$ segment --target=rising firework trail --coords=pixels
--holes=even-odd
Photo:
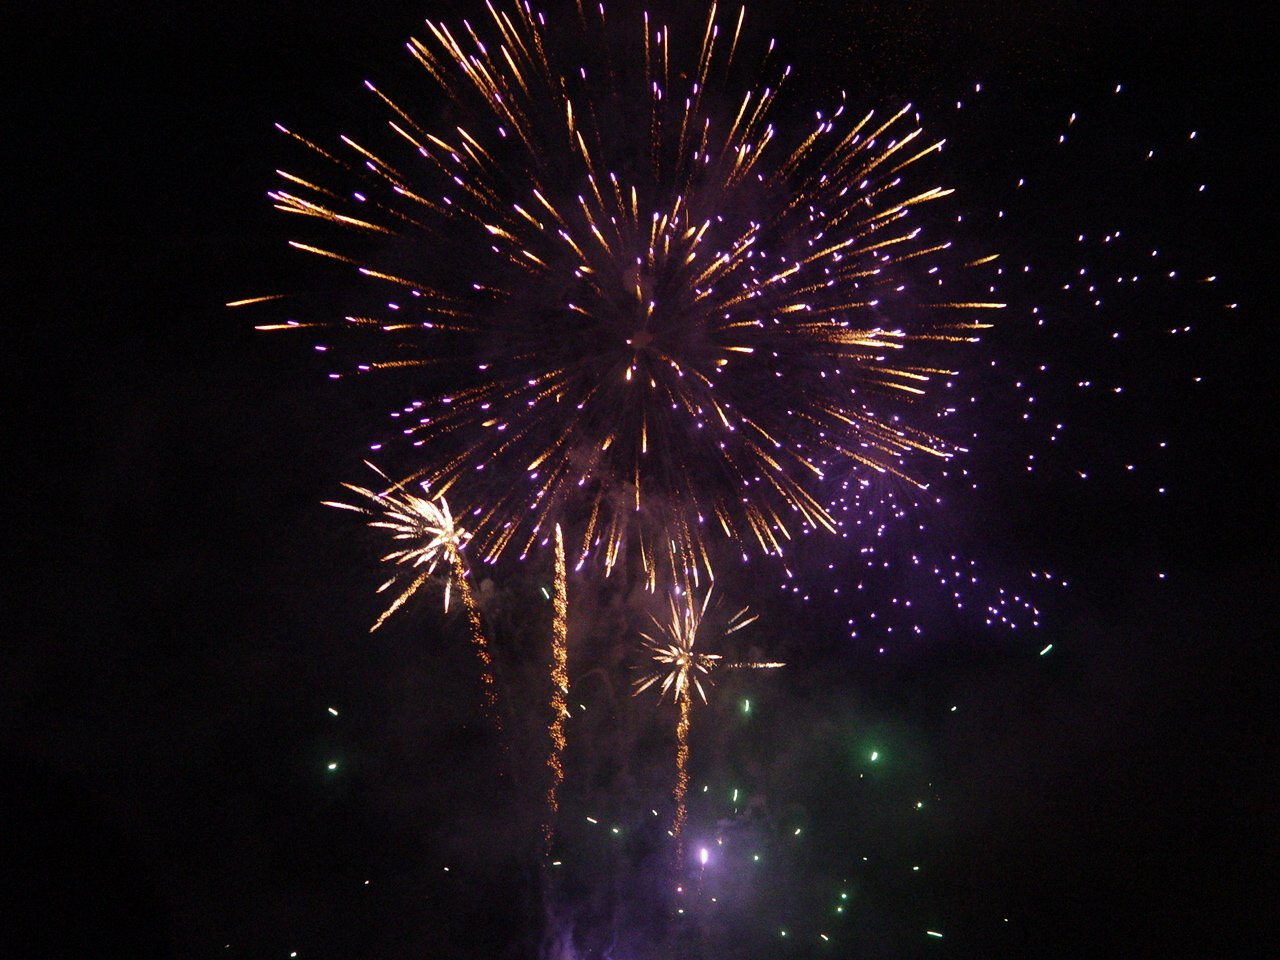
[[[656,684],[660,684],[660,699],[670,692],[679,709],[676,731],[676,780],[673,792],[675,810],[671,830],[676,846],[675,857],[678,868],[683,859],[682,831],[686,816],[686,800],[688,781],[689,736],[692,694],[695,690],[705,704],[708,698],[700,677],[706,677],[709,683],[713,669],[771,669],[785,666],[780,662],[744,662],[720,664],[721,655],[695,651],[694,646],[713,591],[709,587],[700,606],[695,606],[687,595],[681,597],[669,596],[670,620],[663,621],[653,618],[657,634],[640,633],[655,666],[635,682],[633,695],[638,695]],[[748,608],[744,607],[731,617],[721,637],[726,637],[757,621],[757,616],[747,616]]]
[[[489,22],[455,29],[428,21],[426,37],[407,44],[431,94],[428,110],[367,83],[388,115],[389,136],[378,142],[344,136],[332,150],[280,125],[318,160],[314,173],[282,173],[272,201],[312,229],[292,245],[355,274],[341,308],[299,304],[299,315],[262,328],[300,331],[338,363],[331,378],[378,374],[394,380],[407,398],[392,414],[396,436],[374,444],[402,479],[451,498],[475,534],[473,554],[488,563],[546,545],[555,522],[565,526],[577,567],[598,554],[606,571],[632,557],[652,590],[661,568],[686,585],[710,575],[716,541],[742,552],[780,555],[799,531],[836,531],[835,482],[880,472],[922,485],[960,448],[931,431],[951,344],[973,341],[996,303],[963,295],[962,273],[946,238],[929,238],[919,212],[951,193],[916,174],[943,143],[926,139],[909,105],[886,115],[846,113],[844,97],[824,111],[789,111],[783,94],[791,69],[776,60],[773,43],[753,59],[745,55],[744,12],[722,25],[712,4],[700,35],[690,43],[637,14],[633,44],[613,45],[603,11],[579,9],[558,26],[521,5],[489,6]]]
[[[325,505],[370,516],[369,526],[387,532],[401,546],[381,558],[385,562],[394,564],[400,569],[377,589],[379,593],[397,586],[401,591],[370,628],[373,632],[424,587],[442,562],[447,565],[444,590],[444,609],[448,610],[452,588],[455,583],[466,613],[473,647],[480,662],[484,709],[494,724],[501,729],[489,644],[484,635],[479,610],[472,592],[462,550],[470,535],[455,523],[451,510],[442,495],[433,500],[417,496],[393,483],[386,490],[376,491],[345,482],[344,487],[370,502],[373,506],[361,506],[326,500]]]
[[[566,561],[561,527],[557,524],[555,530],[552,642],[552,656],[550,670],[552,693],[549,706],[552,718],[549,727],[550,752],[547,759],[551,780],[547,793],[547,818],[543,827],[544,853],[549,853],[555,832],[555,820],[559,810],[558,791],[564,779],[563,752],[566,744],[564,721],[568,715],[567,696],[569,688],[567,638],[568,618]]]

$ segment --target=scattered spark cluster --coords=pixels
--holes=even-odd
[[[875,886],[885,882],[905,891],[926,889],[932,867],[927,860],[904,853],[889,856],[878,847],[870,830],[854,830],[865,838],[866,850],[827,851],[825,843],[838,824],[810,823],[801,812],[770,804],[763,784],[742,780],[707,779],[690,789],[691,825],[685,830],[690,862],[673,884],[670,911],[673,927],[706,930],[725,920],[735,928],[745,926],[762,939],[785,939],[794,950],[826,944],[855,944],[877,925]],[[928,830],[928,817],[948,804],[935,785],[913,770],[879,771],[890,759],[879,749],[869,749],[850,757],[844,774],[849,793],[841,802],[852,812],[867,806],[898,805],[921,818],[921,830]],[[600,861],[613,857],[651,830],[659,810],[632,808],[609,814],[591,808],[576,818],[576,856],[559,855],[548,863],[555,876],[595,871]],[[438,864],[435,869],[467,885],[467,865]],[[919,923],[914,936],[945,936],[945,927]]]
[[[954,532],[955,518],[972,508],[991,510],[981,491],[997,485],[1009,500],[1044,497],[1050,490],[1102,484],[1108,488],[1091,496],[1150,504],[1157,512],[1177,487],[1174,407],[1186,407],[1206,379],[1193,337],[1200,330],[1220,330],[1207,320],[1237,310],[1238,302],[1217,295],[1218,274],[1152,234],[1140,202],[1115,204],[1101,230],[1088,211],[1069,221],[1046,219],[1044,209],[1058,209],[1050,195],[1081,166],[1117,163],[1115,179],[1127,183],[1175,176],[1158,169],[1162,159],[1183,174],[1168,186],[1189,217],[1212,213],[1211,192],[1196,164],[1204,139],[1197,130],[1155,131],[1139,150],[1125,140],[1120,164],[1105,131],[1120,127],[1129,137],[1142,127],[1140,105],[1129,105],[1125,85],[1117,83],[1087,106],[1065,114],[1060,129],[1025,147],[1025,162],[1041,176],[1002,174],[1005,186],[991,189],[988,204],[956,215],[968,229],[998,240],[1003,256],[977,266],[982,293],[1008,305],[978,369],[947,381],[951,404],[935,412],[940,419],[955,417],[965,426],[964,445],[979,455],[950,460],[927,491],[865,475],[844,481],[828,503],[845,551],[817,550],[815,563],[785,565],[782,591],[801,600],[851,597],[848,636],[883,653],[905,640],[938,633],[938,610],[949,605],[968,621],[1014,632],[1038,628],[1044,621],[1044,606],[1088,568],[1060,569],[1063,558],[1049,554],[1031,563],[992,565],[989,531],[967,538]],[[976,83],[972,96],[954,107],[969,114],[1003,109]],[[1163,582],[1167,572],[1153,567],[1140,576]],[[1186,341],[1172,352],[1162,340]],[[1148,359],[1158,351],[1162,366]]]

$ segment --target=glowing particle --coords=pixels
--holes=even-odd
[[[1054,644],[1050,643],[1043,648],[1039,653],[1040,657],[1045,655],[1052,650]]]

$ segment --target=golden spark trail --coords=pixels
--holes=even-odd
[[[548,855],[554,838],[556,817],[558,813],[558,790],[564,779],[563,752],[565,747],[564,720],[568,714],[566,699],[569,685],[567,666],[567,581],[564,546],[561,528],[558,523],[555,528],[555,570],[553,592],[552,651],[551,671],[552,693],[550,702],[551,720],[549,731],[551,751],[546,762],[552,777],[547,793],[547,819],[543,827],[544,853]]]
[[[677,748],[676,753],[676,778],[673,794],[675,809],[671,830],[675,843],[675,860],[677,873],[683,865],[683,851],[682,832],[687,813],[686,806],[686,799],[688,784],[688,763],[689,757],[688,736],[689,732],[691,699],[690,691],[687,687],[678,695],[679,717],[676,727]]]
[[[460,551],[451,550],[451,559],[454,578],[467,615],[472,645],[481,664],[482,704],[486,713],[498,731],[502,732],[502,722],[497,706],[497,694],[488,642],[483,632],[480,613],[472,592],[463,560]]]

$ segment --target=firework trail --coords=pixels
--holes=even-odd
[[[709,587],[700,606],[694,606],[685,595],[678,604],[674,596],[669,597],[670,619],[665,622],[652,618],[658,630],[657,636],[641,632],[644,644],[656,666],[648,673],[635,681],[633,696],[660,683],[660,698],[671,692],[679,710],[676,732],[676,781],[673,793],[675,808],[671,831],[675,841],[675,858],[678,869],[683,859],[682,831],[686,816],[686,799],[688,783],[689,735],[692,694],[695,690],[705,704],[707,696],[699,675],[709,677],[714,669],[771,669],[785,666],[780,662],[743,662],[720,664],[721,655],[695,652],[694,645],[713,591]],[[731,617],[721,637],[727,637],[756,621],[758,616],[747,617],[748,609],[744,607]]]
[[[568,714],[566,698],[569,684],[567,665],[567,580],[562,528],[557,524],[555,528],[555,565],[553,610],[551,675],[552,691],[550,710],[552,718],[549,728],[551,748],[547,761],[551,774],[551,781],[547,793],[547,819],[543,827],[544,852],[549,854],[555,831],[555,819],[559,809],[557,792],[564,779],[563,752],[565,747],[564,720]]]
[[[455,523],[448,504],[442,496],[432,500],[416,496],[394,483],[386,490],[378,492],[345,482],[344,487],[369,501],[373,508],[325,500],[324,505],[373,517],[368,526],[389,532],[392,539],[406,543],[403,547],[383,556],[382,560],[408,569],[399,571],[377,589],[379,594],[395,586],[402,586],[401,591],[370,628],[374,632],[426,584],[442,561],[448,564],[449,572],[445,577],[444,608],[448,611],[452,587],[455,583],[467,616],[472,644],[481,665],[482,700],[485,711],[497,728],[501,730],[489,643],[484,636],[479,610],[470,586],[468,573],[461,551],[470,534]],[[389,479],[374,467],[383,479]],[[403,587],[406,575],[410,581]]]
[[[292,246],[357,271],[349,313],[318,307],[312,316],[263,325],[341,341],[330,356],[353,357],[333,378],[376,372],[422,394],[393,413],[400,444],[422,449],[403,477],[453,499],[475,534],[473,553],[488,563],[545,544],[555,522],[572,532],[576,565],[600,554],[606,571],[633,555],[653,590],[660,567],[690,586],[711,573],[713,544],[723,538],[743,552],[781,553],[797,531],[837,529],[827,490],[832,479],[886,472],[920,484],[959,448],[923,428],[938,412],[925,391],[952,374],[939,352],[975,339],[991,303],[963,295],[947,240],[926,240],[916,211],[952,191],[910,181],[914,168],[943,145],[927,141],[907,105],[886,117],[847,115],[843,97],[832,109],[794,116],[778,104],[791,69],[775,62],[772,41],[759,64],[742,66],[742,12],[723,30],[712,4],[699,40],[685,49],[666,27],[637,18],[638,43],[614,50],[603,13],[583,11],[559,29],[520,4],[504,10],[487,4],[491,22],[456,30],[428,21],[428,38],[411,40],[407,49],[457,122],[447,128],[368,83],[389,114],[390,144],[375,148],[344,136],[334,152],[281,126],[325,167],[304,177],[286,172],[271,196],[279,209],[313,223],[317,235]]]

